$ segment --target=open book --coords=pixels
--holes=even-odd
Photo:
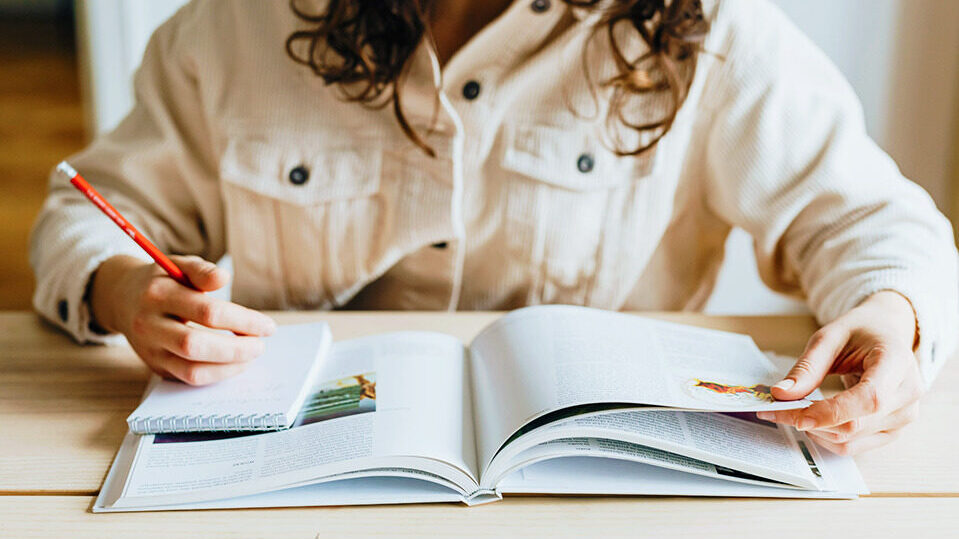
[[[811,401],[774,402],[768,390],[790,366],[761,353],[750,337],[581,307],[541,306],[514,311],[489,325],[468,346],[448,334],[400,331],[334,343],[313,389],[291,430],[262,433],[192,433],[126,436],[93,510],[110,511],[456,501],[473,504],[496,500],[509,493],[713,495],[792,497],[854,497],[866,490],[852,460],[823,452],[799,431],[757,420],[752,411],[803,407]]]

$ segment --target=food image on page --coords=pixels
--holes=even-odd
[[[339,417],[376,411],[376,390],[375,373],[369,372],[327,382],[318,387],[314,392],[304,403],[293,426],[301,426]]]
[[[292,427],[293,428],[335,418],[376,411],[376,376],[372,371],[339,379],[324,382],[314,387],[313,391],[304,402]],[[211,432],[191,432],[158,434],[154,435],[153,443],[177,443],[218,440],[264,434],[263,432],[238,431],[215,431]]]
[[[698,400],[715,404],[728,405],[746,405],[758,402],[769,403],[776,401],[771,394],[771,389],[769,385],[762,384],[748,385],[736,385],[694,378],[685,382],[685,391]]]

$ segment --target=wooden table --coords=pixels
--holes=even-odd
[[[509,497],[501,502],[470,508],[454,504],[359,507],[195,511],[163,513],[93,514],[88,511],[126,430],[125,419],[140,397],[148,372],[127,347],[79,346],[29,313],[0,313],[0,538],[57,537],[170,537],[179,535],[245,537],[485,536],[609,537],[613,536],[788,537],[959,537],[959,472],[955,420],[959,415],[959,360],[949,363],[922,404],[923,415],[898,441],[856,459],[873,494],[855,501],[719,499],[643,497]],[[427,329],[451,333],[467,340],[498,315],[494,313],[379,313],[274,313],[280,323],[322,319],[330,323],[337,340],[396,329]],[[649,316],[751,334],[762,348],[796,355],[815,326],[808,317],[712,317],[694,314],[660,313]]]

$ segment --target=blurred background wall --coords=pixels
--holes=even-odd
[[[0,0],[0,309],[25,309],[29,307],[33,281],[27,258],[27,235],[46,190],[46,174],[57,160],[81,148],[85,137],[83,113],[77,80],[78,76],[74,44],[72,2],[49,0]]]
[[[27,232],[45,193],[47,172],[60,159],[80,148],[88,138],[115,125],[131,106],[130,81],[151,31],[186,0],[77,0],[76,5],[62,0],[0,0],[0,173],[0,206],[4,230],[0,235],[0,309],[28,309],[33,284],[26,257]],[[906,175],[930,190],[938,204],[954,221],[959,207],[959,165],[956,160],[959,141],[959,0],[773,0],[836,62],[860,96],[869,133],[895,158]],[[802,310],[802,304],[766,289],[757,278],[749,236],[738,230],[729,240],[727,260],[707,310],[718,313],[788,312]]]
[[[854,87],[861,101],[869,134],[896,160],[905,175],[930,191],[940,208],[956,223],[959,212],[959,162],[955,157],[959,148],[959,0],[772,0],[832,59]],[[727,260],[706,310],[718,313],[785,311],[803,309],[800,305],[771,292],[759,283],[749,236],[737,229],[727,244]]]

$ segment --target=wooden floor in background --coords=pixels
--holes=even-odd
[[[49,172],[56,163],[82,147],[85,141],[83,118],[71,21],[67,19],[49,20],[0,19],[0,228],[0,309],[29,309],[34,282],[28,259],[29,230],[45,196]]]

